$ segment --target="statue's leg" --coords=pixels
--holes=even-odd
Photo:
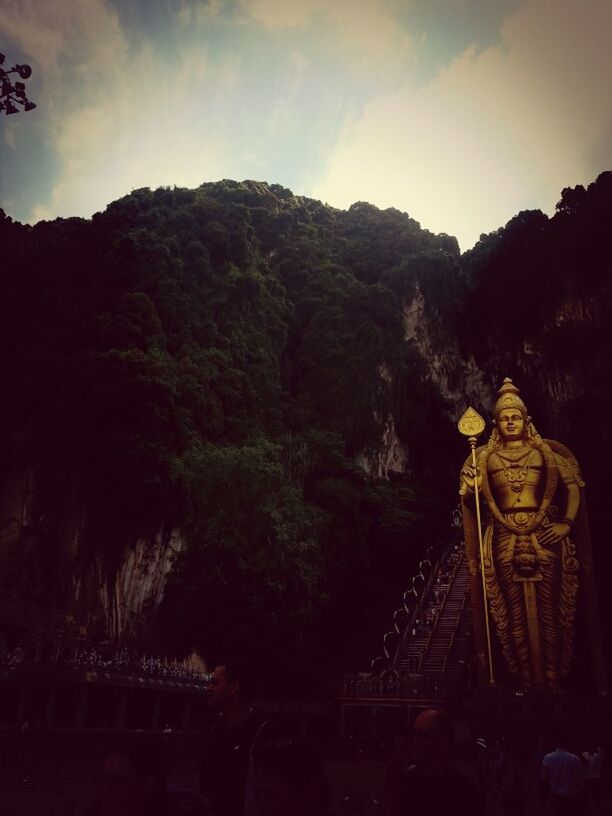
[[[514,572],[510,562],[509,553],[511,534],[503,530],[499,535],[495,561],[497,575],[504,598],[507,611],[508,625],[508,638],[510,647],[514,656],[521,685],[527,687],[533,685],[533,679],[531,667],[528,631],[523,588],[522,583],[513,579]]]
[[[509,613],[510,631],[510,637],[520,675],[521,683],[525,685],[531,685],[533,681],[531,666],[527,620],[525,606],[523,584],[512,579],[513,571],[509,568],[505,583],[505,591]]]
[[[543,580],[537,584],[537,600],[540,624],[540,632],[544,658],[546,683],[549,690],[557,692],[560,688],[561,678],[562,636],[560,614],[560,599],[561,559],[559,550],[546,550],[549,560],[542,570]]]

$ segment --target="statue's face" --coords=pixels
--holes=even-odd
[[[525,434],[525,418],[519,409],[513,408],[507,408],[500,411],[496,419],[496,424],[499,432],[504,440],[514,440],[524,438]]]

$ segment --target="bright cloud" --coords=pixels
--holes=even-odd
[[[33,67],[43,78],[45,125],[62,169],[49,201],[35,205],[28,221],[75,215],[89,216],[115,199],[140,186],[178,185],[195,186],[209,178],[223,175],[226,152],[221,136],[210,124],[222,100],[238,85],[237,67],[231,56],[211,66],[204,48],[185,51],[168,67],[146,40],[136,46],[128,44],[115,15],[102,0],[48,4],[44,1],[29,0],[0,18],[8,27],[10,36],[31,56]],[[194,105],[194,99],[205,103],[209,121],[199,115],[200,107]]]
[[[435,0],[434,14],[425,0],[177,0],[146,4],[146,21],[138,16],[145,4],[124,5],[118,0],[4,0],[0,5],[0,26],[8,46],[33,65],[34,74],[27,88],[38,109],[7,120],[0,142],[2,205],[24,220],[91,214],[136,187],[166,185],[194,186],[220,178],[256,178],[284,185],[343,207],[359,200],[405,209],[428,229],[456,234],[465,249],[483,232],[497,228],[522,208],[552,209],[563,187],[587,182],[612,165],[612,96],[610,92],[612,5],[606,0],[527,0],[517,11],[516,0],[502,0],[479,31],[472,6],[453,0]],[[448,13],[463,27],[459,45],[435,46],[448,36]],[[436,24],[438,6],[447,28],[426,29]],[[483,42],[494,43],[503,19],[498,45],[483,49]],[[474,44],[463,51],[472,34]]]
[[[357,67],[366,65],[368,69],[393,71],[406,66],[412,59],[413,46],[410,35],[399,23],[396,17],[398,3],[386,0],[243,0],[243,7],[247,13],[270,29],[283,29],[308,26],[321,22],[333,25],[339,46],[352,52],[351,62]]]
[[[181,0],[176,11],[176,17],[180,24],[188,26],[205,24],[208,23],[220,14],[223,8],[223,0],[200,0],[200,2],[193,2],[193,0]]]
[[[342,208],[357,200],[367,200],[382,207],[393,206],[405,209],[428,229],[456,234],[463,248],[471,247],[480,233],[498,228],[521,209],[539,207],[551,212],[563,186],[589,182],[603,167],[593,167],[592,158],[606,138],[612,107],[609,82],[612,60],[608,37],[612,27],[612,6],[603,0],[590,2],[588,15],[581,0],[567,0],[562,5],[552,0],[532,0],[504,23],[502,45],[479,53],[472,47],[427,85],[416,90],[409,86],[371,101],[358,121],[349,124],[329,162],[329,171],[310,193]]]

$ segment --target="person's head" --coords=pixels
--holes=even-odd
[[[331,801],[331,790],[328,782],[322,771],[318,754],[310,744],[303,738],[277,740],[266,745],[255,754],[255,792],[258,815],[263,816],[323,816],[329,812]]]
[[[519,390],[510,379],[506,378],[498,392],[498,398],[493,411],[495,428],[493,436],[498,435],[504,441],[509,441],[526,438],[535,433],[525,404],[519,394]]]
[[[452,718],[447,712],[437,709],[426,709],[420,712],[414,721],[412,732],[413,744],[413,757],[418,764],[431,765],[444,763],[449,760],[454,736],[454,722]]]
[[[253,689],[252,674],[250,668],[238,659],[228,659],[215,667],[208,688],[209,705],[221,711],[225,710],[237,700],[249,702],[251,698]]]
[[[557,722],[553,724],[552,735],[555,749],[556,748],[567,750],[570,744],[570,739],[567,728],[563,722]]]
[[[163,747],[153,738],[144,738],[136,740],[119,740],[108,747],[101,769],[94,777],[97,791],[97,804],[101,816],[137,816],[145,814],[163,814],[166,770]]]
[[[496,426],[501,436],[505,441],[509,441],[521,439],[525,438],[526,428],[526,417],[520,409],[516,408],[504,408],[496,415]]]

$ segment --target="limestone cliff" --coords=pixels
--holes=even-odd
[[[487,411],[493,406],[493,395],[491,387],[471,354],[466,356],[461,353],[457,338],[447,331],[440,331],[439,325],[434,326],[429,316],[430,312],[420,288],[417,283],[413,299],[404,305],[404,328],[406,341],[414,343],[427,366],[429,375],[439,388],[443,399],[447,401],[452,419],[456,422],[469,405],[478,406]]]
[[[436,304],[428,304],[417,282],[413,296],[403,307],[404,338],[407,344],[413,346],[422,361],[426,377],[438,389],[450,421],[456,422],[469,404],[488,414],[494,403],[494,391],[472,355],[463,356],[456,337],[439,325],[439,321],[433,321],[431,316]],[[386,479],[392,474],[406,473],[411,469],[410,454],[405,443],[399,438],[393,413],[377,417],[381,431],[378,445],[360,453],[356,459],[372,476]],[[386,365],[380,368],[381,378],[390,392],[393,387],[393,374]]]
[[[137,189],[92,218],[20,226],[0,212],[0,241],[4,254],[0,285],[0,370],[11,391],[0,404],[0,579],[7,632],[32,616],[58,610],[82,619],[103,638],[142,638],[158,610],[171,649],[177,642],[225,645],[230,632],[241,645],[267,636],[270,653],[300,647],[304,620],[320,624],[310,642],[371,653],[366,618],[354,618],[366,590],[381,610],[398,589],[441,513],[456,500],[456,468],[466,450],[454,424],[468,402],[488,416],[498,384],[508,375],[519,385],[540,432],[568,443],[583,465],[596,526],[604,532],[609,467],[611,254],[607,237],[612,209],[612,174],[604,174],[580,197],[563,194],[556,217],[526,211],[461,256],[454,238],[429,233],[405,213],[358,202],[344,212],[264,183],[225,181],[190,189]],[[298,611],[291,618],[276,615],[289,598]],[[402,512],[410,495],[425,499],[414,512]]]
[[[74,582],[74,599],[77,607],[87,611],[90,620],[103,625],[104,632],[113,642],[120,643],[143,635],[143,631],[163,599],[166,581],[172,569],[174,559],[183,550],[184,542],[178,530],[173,530],[168,534],[159,531],[149,538],[141,538],[125,548],[122,559],[109,575],[108,566],[99,555],[95,556],[88,574],[78,576]],[[92,603],[92,589],[96,600]]]
[[[119,560],[105,558],[104,551],[92,551],[88,544],[88,523],[85,509],[69,502],[48,512],[37,499],[38,488],[35,470],[31,467],[5,474],[0,490],[0,514],[4,522],[0,539],[0,573],[2,585],[0,612],[10,618],[19,633],[35,621],[40,625],[41,615],[61,613],[72,616],[94,636],[108,638],[117,644],[141,637],[152,614],[163,600],[165,585],[175,558],[185,546],[179,530],[173,529],[168,532],[160,530],[146,537],[137,538],[121,549]],[[120,532],[121,524],[119,520],[114,528]]]

